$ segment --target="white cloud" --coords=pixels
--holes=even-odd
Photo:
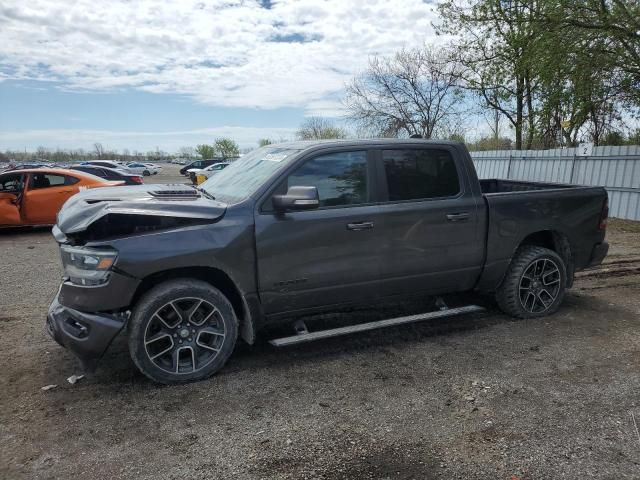
[[[93,0],[3,0],[0,8],[0,81],[8,78],[54,80],[73,90],[106,90],[134,88],[152,92],[168,92],[188,95],[202,103],[219,106],[264,108],[303,107],[308,114],[334,115],[340,112],[339,98],[345,83],[357,72],[364,68],[370,55],[392,53],[400,48],[435,40],[431,23],[435,17],[434,6],[421,0],[289,0],[273,1],[270,10],[255,0],[190,0],[156,1],[146,0],[97,2]]]
[[[243,148],[257,147],[257,139],[268,138],[275,141],[288,140],[294,140],[296,128],[285,128],[224,126],[181,131],[121,131],[89,129],[43,129],[8,131],[0,131],[0,145],[9,150],[21,150],[25,147],[32,150],[41,145],[54,149],[73,149],[82,148],[90,150],[96,142],[102,143],[105,148],[113,150],[134,149],[144,152],[158,148],[165,151],[174,152],[184,146],[192,146],[203,143],[211,143],[212,139],[225,137],[234,139]]]

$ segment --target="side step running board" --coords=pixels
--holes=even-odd
[[[426,320],[431,319],[484,311],[483,307],[476,305],[470,305],[456,308],[449,308],[427,313],[387,319],[331,329],[312,332],[308,332],[304,324],[296,326],[296,330],[301,333],[292,336],[275,339],[269,341],[270,344],[277,347],[281,347],[323,339],[381,328]]]

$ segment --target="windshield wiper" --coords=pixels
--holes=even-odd
[[[196,190],[202,193],[203,195],[212,200],[215,200],[215,197],[205,190],[204,188],[200,187],[196,187]]]

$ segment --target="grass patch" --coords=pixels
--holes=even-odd
[[[627,233],[640,233],[640,221],[627,220],[614,218],[608,218],[608,228],[617,231]]]

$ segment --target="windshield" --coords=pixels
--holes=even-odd
[[[266,146],[248,153],[205,181],[201,186],[206,192],[227,203],[236,203],[250,196],[274,173],[288,163],[285,161],[301,150],[274,146]]]

